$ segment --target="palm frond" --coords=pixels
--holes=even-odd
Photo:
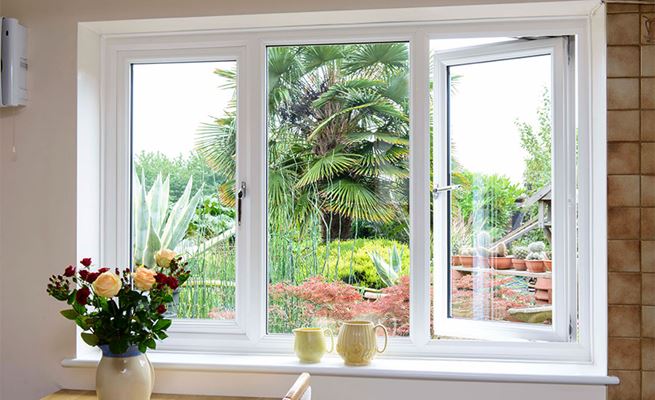
[[[355,165],[357,165],[361,156],[357,154],[342,153],[340,148],[331,151],[327,154],[321,157],[316,158],[310,165],[306,172],[301,176],[296,185],[299,188],[318,181],[330,179],[339,174],[347,171]]]
[[[400,134],[388,132],[382,132],[378,131],[376,132],[362,131],[360,132],[353,132],[345,135],[345,139],[346,143],[350,144],[366,142],[374,142],[378,141],[403,146],[409,146],[409,138],[400,136]]]
[[[313,102],[313,106],[318,108],[322,107],[327,103],[335,100],[344,102],[348,97],[348,92],[355,90],[359,90],[373,88],[384,85],[382,81],[373,80],[365,78],[355,78],[343,82],[339,82],[332,85],[317,99]]]
[[[387,68],[405,68],[408,64],[408,45],[405,43],[374,43],[372,44],[365,44],[354,46],[353,51],[349,52],[344,61],[343,69],[347,73],[352,74],[361,71],[373,70],[377,67]]]
[[[323,193],[327,201],[326,207],[328,211],[346,216],[352,219],[383,222],[388,222],[392,220],[393,216],[393,208],[384,202],[366,185],[348,178],[342,178],[334,181],[328,184],[323,191]]]
[[[303,68],[305,72],[311,71],[324,65],[327,63],[343,58],[345,53],[347,53],[349,46],[339,45],[316,45],[312,46],[304,46],[302,49],[302,54]]]
[[[202,124],[197,131],[195,147],[199,154],[204,157],[211,168],[229,180],[234,179],[236,168],[236,120],[232,117],[217,120],[214,124]]]

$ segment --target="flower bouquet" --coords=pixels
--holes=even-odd
[[[153,371],[145,355],[147,349],[156,349],[157,341],[167,338],[166,331],[173,321],[164,317],[168,304],[173,301],[173,291],[183,284],[190,276],[186,263],[171,250],[164,249],[155,254],[156,267],[138,266],[134,272],[129,268],[122,270],[105,267],[93,270],[91,258],[85,258],[80,261],[82,267],[68,266],[62,275],[51,275],[46,292],[56,299],[67,303],[70,307],[60,312],[64,317],[75,322],[82,330],[81,337],[88,345],[101,347],[103,357],[98,367],[96,384],[99,399],[133,399],[149,398],[154,380]],[[135,366],[144,370],[131,375],[134,382],[116,382],[116,379],[128,379],[130,374],[120,374],[118,370],[125,367],[126,360],[134,358]],[[122,360],[120,365],[113,363]],[[144,394],[134,396],[136,392]]]

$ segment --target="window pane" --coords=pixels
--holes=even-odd
[[[449,316],[458,319],[504,321],[552,324],[552,260],[551,186],[552,146],[551,99],[551,55],[544,55],[452,66],[448,68],[449,102],[448,107],[449,183],[458,187],[448,194],[449,208],[448,232],[451,264],[450,271]]]
[[[268,271],[269,281],[268,304],[268,332],[287,333],[300,326],[325,326],[335,328],[343,320],[366,319],[384,324],[392,335],[409,335],[409,223],[408,219],[409,183],[409,107],[408,90],[409,76],[408,45],[404,43],[369,43],[363,44],[268,47]]]
[[[236,62],[207,62],[136,64],[132,66],[132,118],[133,166],[132,189],[133,206],[132,221],[132,253],[135,265],[155,266],[154,253],[163,248],[174,250],[188,261],[192,276],[176,294],[176,301],[168,311],[169,317],[192,318],[233,319],[235,306],[235,217],[233,192],[235,167],[236,118],[235,86]]]

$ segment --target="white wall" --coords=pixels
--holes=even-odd
[[[76,172],[76,79],[77,23],[81,21],[216,15],[337,9],[426,6],[463,3],[456,0],[350,0],[313,1],[301,0],[254,0],[246,1],[188,0],[0,0],[1,14],[17,18],[29,28],[29,106],[18,111],[0,110],[0,372],[0,398],[4,400],[34,400],[60,387],[92,388],[94,383],[92,369],[63,369],[59,364],[62,359],[75,355],[75,328],[57,314],[61,305],[48,298],[45,292],[46,276],[60,271],[76,259],[76,192],[90,191],[90,187],[77,187]],[[533,399],[604,399],[604,387],[441,382],[317,377],[313,382],[318,399],[376,398],[381,399],[442,397],[475,398],[484,395],[486,399],[521,399],[528,395]],[[291,381],[292,376],[159,371],[157,389],[167,392],[183,381],[200,393],[233,393],[244,385],[261,394],[281,393]],[[489,3],[489,0],[467,0],[468,3]]]

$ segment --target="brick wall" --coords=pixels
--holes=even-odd
[[[608,196],[609,338],[609,373],[620,378],[621,384],[608,389],[608,400],[655,400],[655,41],[649,42],[645,23],[647,18],[653,18],[653,30],[655,34],[655,6],[609,4],[607,19],[608,163]]]

